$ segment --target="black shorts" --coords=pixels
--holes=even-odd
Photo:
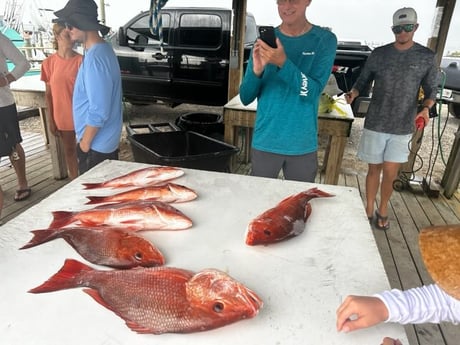
[[[22,142],[17,111],[16,104],[13,104],[5,107],[0,107],[0,157],[9,156],[12,152],[18,143]]]

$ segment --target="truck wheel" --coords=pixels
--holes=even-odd
[[[456,103],[449,103],[448,109],[450,114],[456,117],[456,118],[460,118],[460,104]]]

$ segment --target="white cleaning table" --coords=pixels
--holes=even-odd
[[[17,250],[32,238],[29,230],[46,228],[52,220],[51,212],[58,210],[80,210],[91,207],[85,204],[87,195],[107,195],[120,191],[111,189],[83,190],[81,183],[102,181],[148,166],[144,164],[116,161],[106,161],[65,186],[0,228],[0,295],[2,299],[0,317],[1,343],[7,345],[79,345],[86,344],[99,345],[134,344],[138,345],[187,344],[231,344],[354,345],[358,344],[379,345],[384,336],[398,338],[408,345],[403,327],[395,324],[384,324],[368,329],[347,334],[337,333],[335,326],[337,308],[347,294],[370,294],[390,288],[357,188],[323,185],[186,169],[185,175],[174,182],[196,189],[199,197],[192,202],[174,205],[195,221],[191,229],[179,231],[150,231],[141,233],[155,243],[165,256],[167,265],[198,271],[205,268],[215,268],[225,271],[257,293],[264,300],[264,306],[256,317],[206,332],[187,334],[140,335],[130,330],[121,318],[97,303],[79,288],[43,294],[28,294],[28,290],[39,285],[59,270],[67,257],[85,262],[64,240],[58,239],[27,250]],[[313,209],[304,233],[292,239],[269,246],[247,246],[244,241],[247,224],[255,217],[284,198],[315,186],[336,196],[331,198],[318,198],[311,201]]]

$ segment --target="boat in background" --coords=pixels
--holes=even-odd
[[[28,1],[27,6],[27,13],[24,12],[24,5],[25,1],[15,0],[7,0],[4,6],[4,12],[2,16],[0,13],[0,31],[10,39],[23,53],[31,64],[31,68],[25,75],[35,75],[40,74],[42,60],[54,52],[52,44],[52,22],[51,18],[53,10],[41,7],[40,1]],[[8,71],[14,67],[12,63],[8,63]]]

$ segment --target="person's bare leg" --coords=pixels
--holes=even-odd
[[[397,178],[401,164],[393,162],[383,162],[383,176],[380,191],[380,202],[378,210],[379,214],[383,217],[388,217],[388,204],[390,199],[393,192],[393,181]],[[379,226],[383,227],[387,222],[379,221]]]
[[[13,154],[10,157],[11,164],[12,164],[15,170],[18,181],[18,190],[26,190],[28,187],[28,182],[26,177],[25,158],[25,154],[22,146],[19,142],[15,148],[15,152],[16,152],[19,158],[20,159],[14,159]],[[17,198],[21,198],[21,195],[16,195]],[[22,194],[24,193],[20,193],[18,194]]]
[[[368,172],[366,178],[366,212],[369,219],[373,217],[375,201],[376,201],[376,196],[379,188],[380,182],[380,177],[382,168],[382,164],[368,164]]]
[[[66,162],[70,179],[75,179],[78,175],[78,166],[76,146],[75,132],[71,131],[61,131],[61,137],[64,148]]]

